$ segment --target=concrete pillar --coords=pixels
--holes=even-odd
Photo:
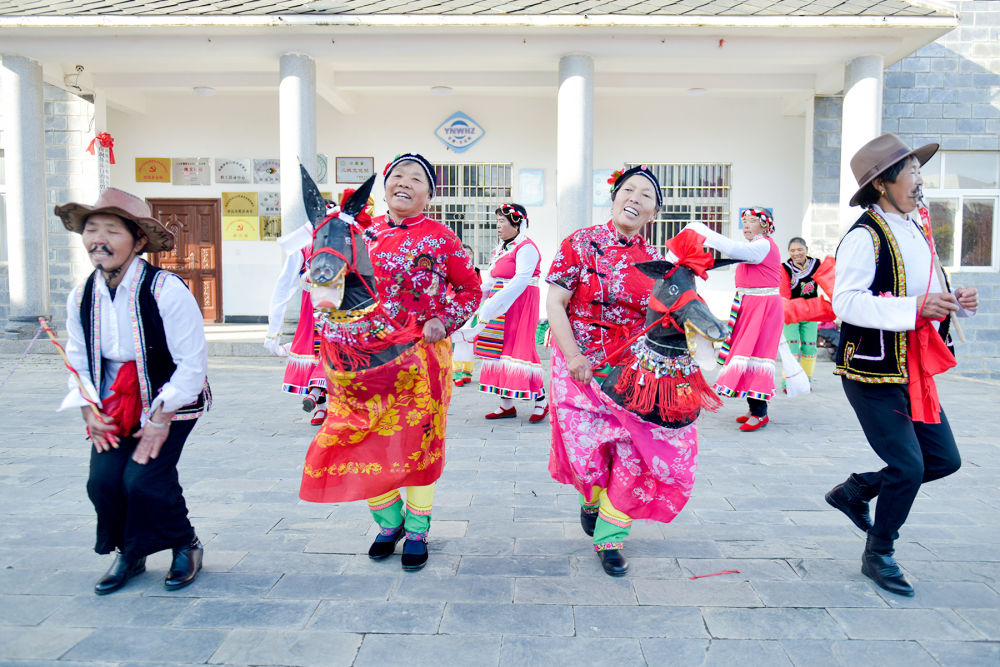
[[[4,123],[7,194],[6,213],[10,308],[6,333],[8,337],[30,337],[38,329],[38,316],[49,317],[47,219],[44,161],[45,148],[43,122],[44,116],[42,78],[42,69],[39,63],[28,58],[14,55],[3,55],[0,70],[0,115]]]
[[[591,225],[593,202],[593,85],[594,67],[592,58],[584,54],[571,54],[561,57],[559,64],[559,82],[557,108],[557,238],[559,242],[574,231]]]
[[[849,200],[857,189],[857,182],[850,167],[850,160],[860,147],[881,134],[883,87],[883,58],[878,55],[867,55],[853,59],[846,64],[845,71],[842,128],[840,194],[841,230],[848,228],[860,214],[860,209],[849,207]]]
[[[299,161],[303,164],[312,176],[316,178],[316,71],[314,59],[303,54],[287,53],[280,57],[279,110],[279,125],[282,232],[287,233],[299,227],[307,221],[302,201],[299,171]]]

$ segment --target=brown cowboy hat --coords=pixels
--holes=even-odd
[[[849,202],[851,206],[856,206],[863,189],[883,172],[899,161],[911,155],[916,157],[922,166],[938,151],[939,143],[931,143],[916,149],[911,149],[896,134],[886,133],[863,145],[852,158],[850,164],[858,185],[858,189]]]
[[[54,211],[61,219],[66,229],[78,233],[82,233],[87,217],[100,213],[112,214],[135,223],[147,237],[148,241],[144,251],[153,252],[170,251],[174,246],[174,235],[158,220],[152,217],[152,212],[149,206],[143,199],[116,188],[108,188],[101,193],[97,201],[93,206],[72,202],[55,207]]]

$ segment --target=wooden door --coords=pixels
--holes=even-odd
[[[221,323],[223,315],[221,299],[221,201],[217,199],[157,199],[147,199],[153,211],[153,215],[165,224],[175,236],[175,246],[172,251],[150,254],[149,263],[175,273],[185,281],[202,310],[205,321]]]

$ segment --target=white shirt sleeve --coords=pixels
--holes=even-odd
[[[834,294],[832,301],[834,311],[840,319],[857,326],[892,331],[904,331],[914,329],[916,321],[917,297],[876,296],[868,290],[875,276],[876,261],[874,243],[870,232],[865,229],[855,229],[844,237],[837,252]]]
[[[70,365],[77,371],[90,398],[96,401],[100,407],[101,403],[98,392],[89,378],[89,365],[80,313],[76,300],[77,291],[84,289],[82,284],[69,292],[67,300],[67,317],[66,324],[68,339],[65,348]],[[65,397],[58,409],[60,411],[75,407],[80,407],[88,405],[81,394],[76,380],[71,374],[68,379],[69,392]]]
[[[268,318],[268,328],[267,335],[272,336],[277,335],[281,330],[287,305],[291,299],[301,291],[301,283],[299,273],[302,266],[303,256],[300,251],[295,251],[287,257],[272,293],[271,302]]]
[[[174,372],[150,405],[149,414],[153,413],[162,404],[164,412],[172,412],[194,401],[203,389],[207,372],[207,351],[202,312],[195,299],[182,280],[171,275],[164,283],[158,302],[159,313],[163,321],[167,345],[176,367]]]
[[[760,238],[753,241],[738,241],[724,236],[713,230],[703,223],[699,222],[693,222],[686,225],[684,229],[690,229],[705,237],[705,245],[721,252],[731,258],[741,260],[751,264],[758,264],[766,258],[770,251],[770,243],[764,238]]]
[[[479,322],[487,322],[506,312],[514,302],[527,288],[540,259],[539,253],[535,246],[529,243],[524,245],[515,253],[515,275],[496,293],[484,302],[479,311]]]

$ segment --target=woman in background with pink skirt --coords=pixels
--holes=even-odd
[[[489,278],[483,282],[485,297],[471,328],[483,327],[475,340],[475,355],[483,360],[480,375],[480,391],[500,396],[500,407],[485,416],[486,420],[514,418],[517,414],[513,399],[534,400],[534,408],[528,422],[535,423],[544,420],[548,410],[542,370],[534,339],[538,325],[540,300],[538,282],[540,274],[540,254],[534,242],[527,238],[525,230],[529,223],[526,210],[518,204],[504,204],[495,211],[500,241],[489,269]]]
[[[735,282],[737,290],[729,320],[730,332],[719,353],[718,362],[724,366],[712,387],[719,395],[746,399],[749,407],[748,413],[737,418],[741,431],[753,431],[762,428],[769,422],[768,403],[775,393],[775,361],[784,324],[783,303],[780,291],[782,268],[779,248],[772,238],[774,227],[772,212],[762,207],[753,207],[741,211],[742,229],[745,241],[740,242],[721,235],[702,223],[690,223],[687,227],[704,236],[706,245],[742,262],[736,267]]]

